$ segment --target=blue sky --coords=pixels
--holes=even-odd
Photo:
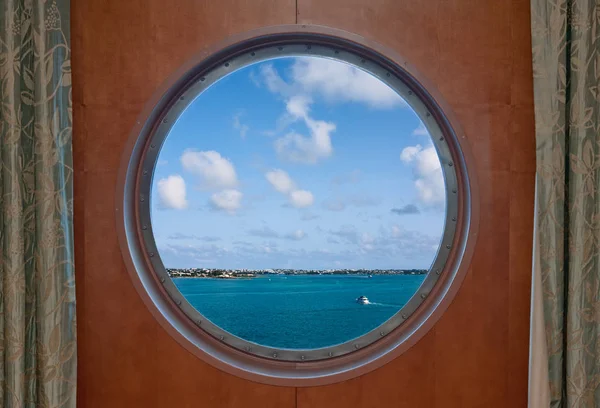
[[[275,268],[427,268],[433,261],[441,236],[445,214],[445,194],[439,161],[426,130],[410,107],[387,86],[369,74],[341,62],[313,57],[287,57],[253,65],[234,72],[213,85],[192,102],[174,125],[161,150],[153,178],[152,199],[152,224],[160,254],[166,267]]]

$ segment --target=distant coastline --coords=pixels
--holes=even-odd
[[[283,269],[279,268],[254,270],[244,269],[197,268],[166,268],[168,275],[172,278],[207,278],[230,279],[247,279],[256,277],[262,275],[365,275],[369,276],[376,275],[423,275],[427,273],[427,269],[330,269],[326,270],[308,269]]]

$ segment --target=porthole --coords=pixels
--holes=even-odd
[[[299,385],[337,381],[377,367],[404,350],[421,337],[447,305],[459,285],[475,234],[474,178],[467,170],[469,161],[457,127],[403,61],[390,52],[349,34],[318,27],[295,26],[272,28],[233,39],[215,51],[189,62],[147,106],[124,154],[117,205],[124,258],[140,294],[167,330],[194,354],[230,372],[262,382]]]

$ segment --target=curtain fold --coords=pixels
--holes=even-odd
[[[76,407],[76,340],[72,213],[73,198],[72,187],[73,174],[71,141],[72,129],[69,6],[69,0],[2,0],[0,4],[0,90],[1,94],[0,127],[0,358],[0,401],[2,407]]]
[[[529,379],[529,392],[528,407],[533,408],[550,407],[550,398],[548,364],[548,358],[544,320],[543,305],[542,277],[540,263],[539,237],[537,225],[538,218],[534,214],[534,226],[532,268],[531,309],[530,350]],[[536,202],[535,206],[537,209],[537,186],[536,189]]]
[[[599,248],[600,228],[600,142],[599,125],[600,95],[599,91],[600,67],[600,54],[598,50],[600,7],[596,0],[531,0],[531,10],[537,153],[537,229],[539,236],[539,266],[541,274],[551,407],[600,407],[600,252]]]

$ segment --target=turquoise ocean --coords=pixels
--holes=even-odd
[[[276,348],[306,349],[331,346],[359,337],[383,323],[397,312],[412,296],[421,284],[426,275],[375,275],[371,278],[363,275],[261,275],[255,278],[244,279],[174,278],[174,283],[187,300],[209,320],[231,333],[249,341]],[[371,304],[363,305],[356,303],[356,297],[367,296]]]

